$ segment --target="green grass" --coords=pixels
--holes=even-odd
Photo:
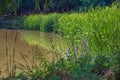
[[[73,44],[75,41],[76,45],[78,43],[80,44],[83,39],[87,39],[88,43],[88,48],[92,50],[93,49],[97,51],[106,51],[106,49],[109,50],[113,51],[120,48],[120,43],[119,39],[120,39],[119,33],[120,35],[119,29],[120,31],[120,19],[119,21],[120,16],[120,12],[119,8],[116,7],[118,6],[113,6],[110,8],[111,7],[98,8],[94,10],[94,9],[89,10],[88,12],[74,13],[66,14],[68,13],[60,14],[55,13],[53,14],[47,14],[31,15],[25,18],[24,23],[25,27],[29,29],[39,29],[40,31],[47,32],[54,32],[62,34],[65,37],[70,40],[73,39],[74,39]],[[90,47],[93,46],[95,47]]]
[[[6,52],[6,69],[5,70],[7,78],[8,79],[10,80],[15,77],[16,73],[16,69],[15,56],[16,52],[15,54],[16,50],[15,52],[16,48],[16,45],[18,33],[16,30],[15,35],[14,42],[15,42],[13,47],[11,49],[11,47],[9,43],[8,42],[8,34],[6,31],[6,37],[5,35],[6,39],[6,48],[5,46]],[[10,48],[12,51],[10,54]]]
[[[38,46],[43,48],[47,50],[51,50],[51,48],[50,43],[44,38],[46,37],[44,37],[42,32],[37,34],[37,35],[33,32],[24,32],[20,35],[22,35],[22,39],[26,41],[25,42],[29,44],[29,45]]]
[[[66,41],[64,41],[64,39],[58,35],[54,33],[50,33],[38,32],[36,34],[36,31],[28,31],[26,32],[22,32],[21,34],[22,40],[23,40],[30,45],[37,46],[38,46],[48,51],[53,50],[53,48],[57,50],[61,49],[64,50],[67,44],[66,45]]]
[[[72,13],[68,14],[69,13],[60,14],[54,13],[56,14],[50,14],[46,15],[42,14],[36,15],[31,15],[25,18],[24,23],[25,27],[29,29],[39,29],[40,31],[47,32],[54,32],[58,35],[62,37],[62,40],[59,41],[55,40],[61,45],[56,45],[58,46],[62,45],[63,49],[60,47],[56,49],[56,47],[53,38],[53,42],[50,44],[44,40],[39,40],[38,38],[34,37],[36,35],[29,35],[31,36],[25,39],[30,43],[37,44],[40,42],[43,42],[39,44],[41,45],[45,48],[52,46],[53,53],[56,53],[52,62],[47,61],[39,56],[38,60],[41,62],[42,59],[43,66],[42,64],[43,69],[37,67],[34,69],[30,71],[28,71],[28,76],[23,75],[22,73],[23,78],[24,76],[28,78],[32,79],[53,80],[67,80],[65,79],[74,80],[104,80],[109,77],[116,77],[118,75],[114,74],[120,70],[119,64],[120,60],[119,61],[120,53],[119,55],[120,45],[120,9],[116,7],[118,6],[114,6],[110,7],[106,7],[102,8],[92,9],[87,12],[76,13]],[[36,54],[39,52],[35,52]],[[107,73],[110,72],[110,74]]]
[[[35,15],[31,15],[25,18],[23,23],[26,29],[35,29],[46,32],[53,32],[55,29],[57,25],[56,26],[58,16],[56,16],[58,15],[54,13],[54,14],[47,15],[45,14]]]

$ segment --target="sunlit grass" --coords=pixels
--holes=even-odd
[[[44,48],[48,50],[51,50],[50,43],[49,44],[47,40],[46,42],[44,35],[43,37],[43,33],[40,33],[36,34],[33,32],[24,32],[20,35],[22,35],[23,40],[27,43],[31,45],[38,46]]]
[[[61,14],[54,14],[42,15],[44,14],[36,15],[31,15],[29,16],[24,20],[28,22],[23,23],[29,28],[32,29],[39,28],[39,30],[44,32],[38,33],[33,33],[35,32],[29,33],[30,32],[24,33],[24,31],[21,35],[23,40],[25,40],[28,44],[32,45],[36,45],[44,48],[49,51],[53,50],[54,60],[50,62],[42,58],[40,54],[36,56],[38,56],[38,58],[39,62],[43,61],[42,67],[44,67],[42,73],[41,70],[40,65],[34,68],[31,68],[34,70],[28,70],[25,77],[32,79],[37,79],[56,80],[64,80],[68,79],[73,80],[81,80],[79,79],[86,80],[103,80],[107,77],[110,76],[114,77],[115,72],[116,68],[119,70],[119,61],[120,39],[120,12],[119,7],[118,9],[116,5],[111,7],[106,7],[102,8],[92,9],[87,12],[77,13],[73,13],[67,14],[69,13]],[[49,33],[53,35],[49,35],[48,32],[52,31],[56,33]],[[38,51],[34,53],[36,54],[39,52]],[[21,73],[23,76],[25,75]],[[48,38],[51,37],[52,36],[52,38]]]
[[[23,40],[30,45],[37,46],[38,46],[49,51],[54,49],[59,50],[60,49],[65,50],[65,49],[67,45],[65,40],[59,35],[52,33],[46,33],[42,32],[34,33],[36,31],[29,31],[25,32],[22,32],[21,34],[22,40]]]

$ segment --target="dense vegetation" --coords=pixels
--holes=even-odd
[[[53,60],[50,61],[45,58],[37,48],[34,52],[33,59],[33,60],[37,60],[38,64],[33,64],[32,68],[30,66],[26,64],[26,66],[21,65],[22,72],[17,74],[15,74],[14,64],[13,63],[12,68],[10,64],[11,71],[8,69],[11,72],[8,72],[8,77],[4,79],[7,80],[15,80],[19,79],[24,80],[39,80],[37,79],[44,80],[106,80],[104,79],[111,80],[120,80],[120,58],[119,60],[120,54],[120,10],[119,5],[110,5],[115,0],[31,0],[27,1],[23,0],[16,0],[17,2],[13,0],[0,0],[0,14],[2,14],[14,12],[15,14],[19,13],[23,13],[32,10],[38,12],[72,12],[70,13],[59,13],[37,14],[30,14],[32,15],[22,17],[24,29],[38,30],[42,32],[49,33],[53,33],[60,37],[62,39],[57,42],[52,42],[48,45],[46,49],[50,46],[51,46],[52,54],[55,56],[51,56]],[[34,37],[33,41],[31,36],[35,36],[33,35],[30,36],[26,39],[30,41],[28,42],[34,41],[33,42],[38,38]],[[109,5],[109,7],[95,7],[99,5],[102,6]],[[25,61],[26,61],[26,57],[25,56],[21,54],[24,60]],[[9,53],[8,52],[6,48],[6,53]],[[38,41],[34,43],[39,43],[39,41]],[[47,42],[43,41],[43,44]],[[48,51],[47,55],[50,52]],[[10,4],[9,6],[8,8],[8,4]],[[43,46],[46,47],[46,45]],[[83,12],[80,11],[85,11]]]
[[[29,69],[28,65],[27,67],[28,69],[22,70],[24,71],[16,76],[12,76],[11,78],[17,79],[28,80],[26,79],[35,80],[39,79],[44,80],[105,80],[105,79],[109,80],[113,79],[114,80],[119,80],[120,60],[119,61],[120,53],[119,55],[120,49],[120,20],[120,9],[116,6],[112,6],[111,8],[109,7],[99,8],[99,6],[96,10],[92,9],[87,12],[77,13],[73,13],[67,14],[69,13],[60,14],[56,13],[45,15],[47,14],[31,15],[24,18],[24,23],[25,28],[30,29],[39,29],[40,31],[47,32],[55,32],[55,34],[59,34],[59,36],[62,36],[62,40],[58,43],[62,44],[56,46],[58,46],[63,45],[59,48],[56,48],[55,43],[51,44],[54,56],[52,61],[47,60],[42,56],[38,50],[35,51],[35,54],[39,62],[40,62],[38,66],[36,64],[33,68]],[[63,44],[60,42],[64,42],[64,44]]]
[[[87,9],[91,7],[95,8],[97,6],[107,6],[105,5],[109,6],[108,5],[110,6],[112,3],[113,2],[118,0],[0,0],[0,14],[10,14],[10,12],[13,16],[13,14],[17,14],[19,15],[23,13],[25,14],[26,13],[31,12],[29,13],[40,12],[64,12],[68,11],[66,12],[70,11],[68,12],[73,11],[84,11],[89,10]]]
[[[120,31],[120,22],[119,24],[120,18],[120,10],[115,6],[114,6],[111,8],[107,7],[103,9],[104,8],[98,8],[97,10],[91,9],[90,11],[81,13],[61,14],[55,14],[57,13],[45,15],[43,14],[35,15],[31,15],[25,18],[24,22],[25,28],[30,29],[39,29],[40,31],[47,32],[53,32],[57,33],[61,35],[67,39],[69,40],[73,40],[72,47],[74,43],[80,45],[82,40],[87,39],[89,50],[95,49],[94,50],[96,54],[96,51],[100,53],[104,53],[104,51],[110,53],[115,53],[119,50],[120,46],[120,40],[119,42],[120,36],[119,37]],[[93,46],[95,47],[92,47]]]

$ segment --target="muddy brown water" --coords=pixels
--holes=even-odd
[[[8,45],[8,52],[9,54],[13,54],[13,49],[15,45],[15,62],[17,63],[26,64],[22,57],[21,57],[20,53],[22,53],[29,56],[29,60],[28,61],[29,65],[31,65],[31,60],[33,59],[31,59],[33,55],[31,54],[34,53],[34,50],[37,46],[37,50],[38,48],[42,53],[46,53],[47,51],[47,50],[41,47],[39,47],[36,45],[30,45],[21,38],[22,37],[21,33],[25,32],[28,33],[26,32],[31,32],[37,35],[39,34],[39,31],[33,31],[19,30],[0,30],[0,77],[5,76],[6,72],[5,74],[6,64],[6,59],[7,61],[6,52],[6,45]],[[16,45],[15,42],[15,37],[17,33]],[[7,42],[6,39],[6,33],[7,35]]]

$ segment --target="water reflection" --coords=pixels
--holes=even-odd
[[[47,50],[52,50],[53,48],[58,49],[64,49],[66,47],[66,43],[64,39],[60,36],[56,34],[52,33],[45,33],[37,31],[25,31],[21,33],[22,37],[22,41],[23,40],[29,44],[30,45],[35,45],[43,48]]]
[[[6,63],[7,58],[8,58],[10,57],[6,57],[6,45],[8,45],[8,55],[11,56],[12,56],[13,52],[14,45],[15,47],[15,56],[14,54],[15,60],[15,64],[19,65],[18,64],[20,63],[25,65],[26,63],[22,57],[21,58],[21,53],[28,56],[28,61],[27,61],[30,66],[32,62],[32,60],[33,54],[36,49],[37,48],[41,53],[45,54],[45,57],[49,59],[53,58],[52,57],[51,51],[52,52],[59,50],[64,50],[65,48],[65,43],[61,37],[52,33],[42,33],[38,31],[34,31],[20,30],[0,30],[0,72],[1,72],[4,74],[0,75],[0,77],[4,75],[5,75],[6,66],[7,62]],[[17,32],[17,36],[16,45],[15,42],[15,38]],[[6,40],[6,32],[7,34],[7,43]],[[48,55],[48,53],[50,50],[51,52]],[[19,71],[18,69],[17,71]]]
[[[35,45],[43,48],[49,50],[51,50],[51,46],[49,40],[50,40],[49,37],[54,35],[50,35],[48,36],[47,34],[47,38],[45,34],[41,32],[41,33],[38,31],[23,31],[21,34],[21,39],[23,40],[30,45]]]

